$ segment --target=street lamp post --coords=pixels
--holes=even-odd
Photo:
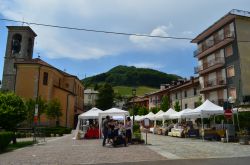
[[[134,107],[135,102],[134,104],[136,93],[136,89],[135,86],[132,90],[133,102],[133,125],[134,125],[135,111],[134,112],[135,105]]]

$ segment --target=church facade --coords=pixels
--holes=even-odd
[[[33,52],[34,42],[36,35],[34,31],[30,27],[26,26],[8,26],[8,35],[5,58],[2,82],[2,91],[10,91],[15,93],[25,99],[33,99],[35,100],[39,97],[47,101],[51,100],[56,99],[60,102],[61,107],[62,115],[59,120],[59,125],[73,128],[76,122],[78,114],[83,113],[84,103],[84,88],[80,80],[76,76],[72,75],[60,70],[53,66],[38,58],[33,59]],[[41,117],[41,124],[46,125],[52,125],[56,122],[52,122],[43,115]]]

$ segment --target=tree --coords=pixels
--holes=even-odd
[[[45,113],[45,112],[47,108],[47,104],[46,100],[43,99],[39,96],[36,101],[36,104],[38,104],[38,119],[40,124],[40,116]]]
[[[162,111],[166,112],[170,107],[169,102],[168,96],[163,96],[161,106],[160,106]]]
[[[203,101],[202,103],[202,97],[200,96],[198,100],[195,104],[195,108],[201,105],[202,105]]]
[[[98,98],[96,102],[96,106],[100,109],[105,110],[111,108],[112,108],[114,101],[114,92],[112,86],[109,84],[105,83],[104,85],[99,88]]]
[[[140,116],[148,114],[148,109],[145,107],[140,107],[138,111],[138,115],[140,115]]]
[[[52,99],[54,100],[49,101],[46,111],[46,115],[49,119],[54,120],[56,120],[56,124],[58,127],[59,123],[59,119],[61,115],[62,116],[61,108],[60,103],[57,99]]]
[[[1,127],[7,130],[14,131],[18,125],[19,124],[25,120],[27,115],[27,110],[23,101],[21,98],[13,93],[0,93],[0,127]]]
[[[155,114],[160,110],[156,107],[153,107],[149,110],[153,113]]]
[[[133,105],[135,106],[131,106],[133,107],[129,109],[129,112],[130,116],[133,116],[133,114],[136,115],[138,115],[138,112],[140,107],[137,105]]]
[[[45,113],[47,106],[47,102],[39,96],[36,100],[30,99],[28,99],[25,103],[27,110],[27,119],[30,124],[34,123],[33,122],[35,110],[35,106],[37,103],[38,107],[38,119],[40,123],[40,116]]]
[[[27,111],[27,121],[30,126],[32,126],[34,119],[35,107],[36,101],[32,99],[28,99],[25,103],[25,104]]]
[[[179,112],[181,109],[180,104],[179,106],[179,101],[176,101],[174,107],[175,111]]]

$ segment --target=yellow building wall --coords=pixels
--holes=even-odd
[[[66,76],[61,72],[56,69],[50,67],[44,66],[37,64],[18,64],[17,67],[16,88],[15,90],[16,94],[26,99],[26,100],[30,98],[34,99],[38,96],[47,101],[47,102],[53,99],[58,99],[61,105],[63,115],[61,116],[59,121],[61,126],[67,126],[73,128],[74,124],[74,114],[83,112],[83,86],[79,80],[74,77],[70,76]],[[44,113],[40,118],[41,124],[46,124],[55,125],[55,121],[49,121]],[[44,72],[48,72],[48,81],[47,85],[43,85]],[[74,110],[80,109],[78,108],[82,108],[80,112]],[[66,120],[66,112],[67,114],[67,123]]]
[[[244,18],[238,18],[240,19],[236,19],[236,28],[239,53],[240,60],[241,74],[241,82],[242,94],[245,95],[250,95],[250,70],[249,68],[250,64],[250,42],[238,42],[241,41],[249,41],[250,37],[250,19]]]
[[[53,99],[55,99],[59,100],[61,104],[61,108],[62,116],[61,116],[59,121],[61,126],[67,126],[72,128],[74,123],[74,96],[71,94],[59,88],[54,88],[53,97]]]
[[[38,85],[37,87],[39,73],[38,70],[38,66],[36,65],[24,65],[22,66],[16,66],[18,67],[17,70],[16,79],[15,92],[17,95],[22,97],[26,99],[26,100],[30,98],[33,99],[35,99],[37,94],[36,92]]]

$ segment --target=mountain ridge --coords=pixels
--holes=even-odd
[[[146,68],[137,68],[133,66],[118,65],[118,66],[112,68],[108,71],[94,76],[88,77],[82,80],[85,86],[104,83],[109,83],[114,86],[124,85],[125,86],[135,86],[133,87],[140,86],[146,86],[150,87],[159,88],[160,84],[166,84],[181,78],[180,76],[174,74],[170,74],[162,72],[157,70]]]

